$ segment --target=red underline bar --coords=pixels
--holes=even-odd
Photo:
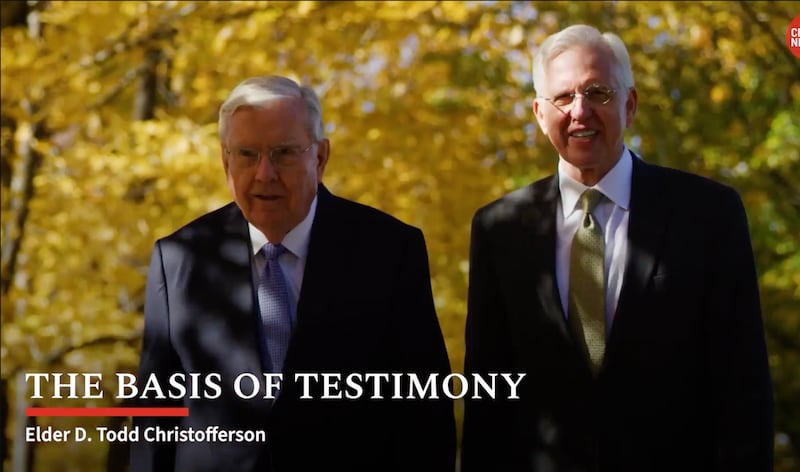
[[[30,407],[26,409],[26,417],[117,417],[124,416],[139,417],[144,416],[157,417],[183,417],[188,416],[189,412],[188,407],[83,407],[79,408],[55,407]]]

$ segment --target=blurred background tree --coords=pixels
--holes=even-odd
[[[504,193],[554,171],[556,157],[545,137],[538,133],[531,111],[531,63],[538,44],[549,34],[571,23],[587,23],[620,34],[630,50],[640,99],[638,115],[626,142],[649,161],[693,171],[732,185],[740,191],[747,207],[758,267],[776,398],[776,471],[796,470],[800,463],[800,203],[800,59],[792,56],[784,42],[787,25],[800,11],[791,2],[313,2],[91,2],[11,1],[2,3],[0,181],[2,185],[2,412],[4,470],[68,471],[123,470],[127,452],[123,444],[25,444],[19,429],[34,420],[19,414],[30,398],[18,383],[20,372],[103,372],[106,392],[114,391],[113,372],[134,372],[138,361],[145,275],[153,242],[197,216],[230,201],[220,163],[216,126],[217,109],[229,90],[248,75],[283,74],[314,87],[321,96],[332,152],[325,183],[336,193],[381,208],[424,230],[429,247],[434,295],[454,370],[462,371],[470,222],[475,209]],[[40,425],[121,425],[125,419],[38,418]],[[113,398],[73,403],[69,406],[112,405]]]

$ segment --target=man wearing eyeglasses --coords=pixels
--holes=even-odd
[[[492,202],[475,213],[472,230],[465,365],[466,373],[525,372],[519,401],[466,399],[461,471],[543,472],[548,471],[771,471],[773,434],[771,385],[753,256],[744,207],[735,190],[705,178],[647,163],[624,146],[624,131],[632,124],[638,104],[628,53],[618,36],[578,24],[547,37],[536,54],[532,71],[537,96],[532,107],[539,125],[559,155],[556,173]]]
[[[147,282],[144,336],[138,381],[142,388],[153,376],[166,391],[174,374],[197,377],[185,382],[186,395],[158,400],[150,396],[141,404],[189,407],[187,418],[134,418],[142,437],[132,445],[132,472],[157,471],[273,472],[292,471],[453,471],[455,462],[455,429],[451,399],[392,400],[393,389],[370,387],[363,379],[368,375],[414,374],[422,379],[450,374],[448,358],[433,304],[426,248],[421,231],[377,210],[332,195],[321,182],[329,158],[330,142],[324,137],[321,107],[315,91],[280,76],[248,78],[237,86],[220,108],[219,119],[222,164],[234,202],[203,216],[156,243]],[[144,438],[147,428],[174,431],[266,432],[266,440],[149,441]],[[360,374],[359,390],[343,381],[351,374]]]

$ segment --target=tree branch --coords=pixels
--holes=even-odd
[[[46,366],[49,366],[59,362],[67,355],[75,351],[107,344],[121,343],[131,343],[141,339],[142,333],[142,329],[135,329],[126,334],[108,335],[102,336],[75,344],[67,345],[49,352],[41,359],[39,363]],[[3,378],[7,379],[11,378],[27,366],[21,365],[17,365],[4,374]]]
[[[786,58],[789,64],[795,71],[800,76],[800,62],[793,56],[780,37],[777,37],[772,29],[763,21],[761,21],[756,13],[746,1],[739,0],[738,4],[752,22],[756,24],[761,29],[765,36],[769,38],[775,45],[777,50]]]
[[[4,229],[4,237],[0,258],[1,262],[0,271],[0,288],[3,294],[7,294],[9,290],[16,271],[16,266],[20,249],[29,212],[29,205],[34,193],[33,181],[42,161],[42,155],[35,149],[34,142],[42,137],[44,127],[40,122],[36,122],[31,125],[31,132],[21,145],[20,153],[19,174],[16,178],[12,177],[12,188],[18,185],[9,198],[9,206],[11,213],[11,217],[6,223]],[[28,115],[34,115],[36,110],[34,106],[28,103],[22,105],[27,107]]]

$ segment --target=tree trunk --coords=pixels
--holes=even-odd
[[[15,377],[16,388],[15,409],[14,448],[12,460],[11,472],[30,472],[34,470],[35,456],[35,450],[36,442],[29,443],[24,440],[26,428],[36,426],[36,417],[30,417],[26,416],[26,410],[28,406],[27,389],[27,385],[25,379],[25,372],[19,371]]]
[[[129,443],[125,441],[118,441],[110,443],[106,463],[106,472],[124,472],[128,470],[130,447]],[[111,417],[106,425],[111,430],[118,431],[126,426],[130,426],[130,420],[126,417]],[[130,403],[124,399],[119,405],[125,407]]]
[[[158,78],[158,73],[157,68],[161,60],[161,49],[151,48],[146,51],[144,67],[139,80],[137,88],[134,106],[134,119],[138,121],[154,119],[157,92]]]

